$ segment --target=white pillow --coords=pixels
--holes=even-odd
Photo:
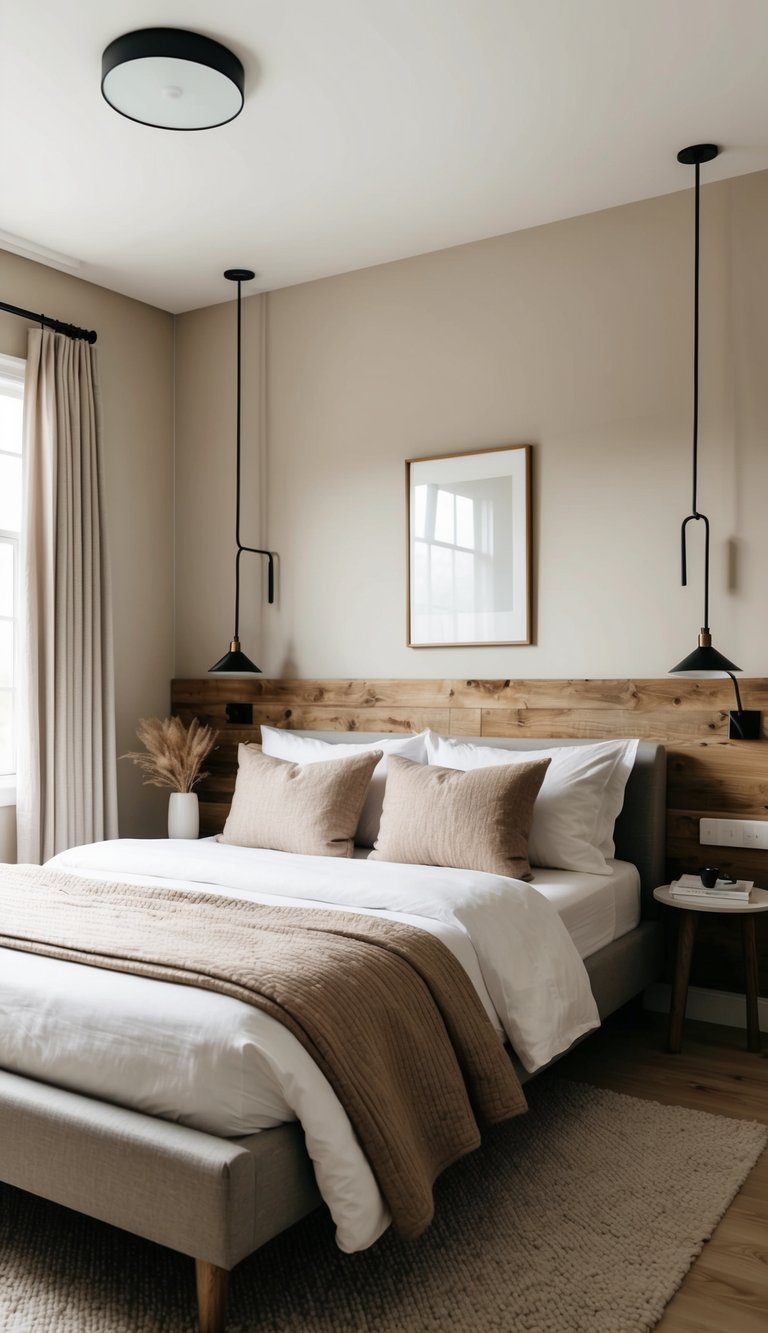
[[[613,828],[623,804],[625,786],[636,757],[637,740],[610,741],[576,746],[514,750],[479,745],[441,737],[431,731],[426,735],[429,764],[466,770],[483,766],[524,763],[536,758],[547,758],[551,760],[535,805],[528,847],[530,864],[605,875],[611,872],[605,860],[614,856]]]
[[[334,743],[298,735],[294,732],[262,725],[262,751],[269,756],[304,764],[309,764],[355,756],[366,751],[383,751],[383,757],[375,768],[361,813],[355,837],[355,844],[372,848],[379,832],[384,796],[388,755],[399,755],[420,764],[427,764],[426,731],[416,734],[399,735],[371,742],[346,742]]]

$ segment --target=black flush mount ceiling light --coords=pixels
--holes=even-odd
[[[260,673],[260,669],[241,650],[239,635],[240,557],[244,551],[265,556],[268,562],[268,603],[274,603],[274,554],[264,549],[244,546],[240,538],[241,489],[241,290],[243,282],[252,280],[256,275],[251,269],[227,269],[223,277],[237,283],[237,362],[236,385],[236,533],[234,634],[228,652],[210,668],[209,672],[224,673]]]
[[[719,149],[715,144],[699,144],[680,150],[676,159],[682,164],[695,166],[694,279],[693,363],[692,498],[691,513],[682,521],[681,532],[682,584],[687,586],[687,528],[692,521],[704,523],[704,599],[703,622],[695,649],[669,673],[699,677],[712,674],[728,676],[733,681],[738,709],[729,713],[729,737],[733,739],[753,739],[759,736],[760,712],[743,709],[738,683],[734,674],[741,669],[713,647],[709,622],[710,540],[710,525],[707,516],[699,510],[697,500],[698,478],[699,350],[700,192],[700,168],[702,164],[711,161],[718,155]]]
[[[233,120],[243,108],[245,80],[243,65],[233,53],[218,42],[190,31],[170,28],[148,28],[124,34],[110,43],[103,52],[101,91],[108,104],[127,118],[152,127],[184,131],[190,131],[216,127]]]

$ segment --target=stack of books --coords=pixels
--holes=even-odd
[[[699,875],[693,874],[685,874],[670,884],[671,895],[676,898],[710,902],[714,905],[744,903],[749,902],[753,881],[738,880],[734,881],[718,879],[715,885],[710,888],[704,886]]]

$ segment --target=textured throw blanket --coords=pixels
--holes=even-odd
[[[276,907],[195,891],[102,882],[39,867],[0,867],[0,946],[221,992],[262,1009],[286,1026],[312,1055],[347,1112],[401,1236],[416,1237],[433,1216],[432,1184],[442,1169],[480,1144],[477,1119],[495,1124],[526,1109],[525,1097],[507,1056],[463,968],[444,945],[428,933],[407,925],[351,913],[306,908]]]

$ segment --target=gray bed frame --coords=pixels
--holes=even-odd
[[[191,1256],[195,1259],[200,1333],[222,1333],[225,1326],[228,1273],[239,1261],[311,1211],[321,1202],[299,1125],[289,1124],[238,1139],[225,1139],[0,1070],[0,1180]],[[591,956],[586,963],[600,1015],[604,1018],[645,989],[659,975],[659,930],[651,890],[664,881],[666,756],[662,746],[640,742],[635,766],[627,784],[624,807],[615,827],[616,856],[639,866],[642,888],[642,920],[636,929]],[[482,737],[477,742],[519,750],[589,743],[584,740],[499,740]],[[331,741],[349,741],[348,733],[303,732]],[[382,739],[382,733],[355,733],[356,741]]]

